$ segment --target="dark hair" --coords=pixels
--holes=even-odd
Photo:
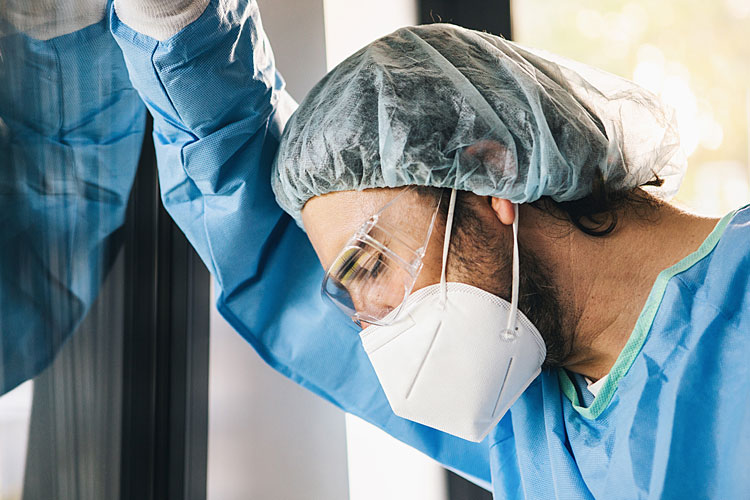
[[[530,205],[536,208],[542,210],[560,219],[567,220],[576,228],[590,236],[597,237],[602,237],[614,232],[618,222],[618,212],[625,207],[641,212],[658,206],[659,202],[638,187],[627,190],[613,190],[608,187],[600,173],[594,178],[591,194],[579,200],[561,202],[555,201],[549,197],[543,197]],[[656,175],[653,179],[642,186],[662,186],[663,180]]]
[[[493,228],[491,220],[478,215],[476,208],[470,201],[471,193],[460,190],[457,195],[448,263],[448,280],[465,282],[510,301],[511,287],[511,261],[498,257],[510,255],[513,245],[509,240],[501,238]],[[561,367],[572,353],[576,331],[564,324],[565,319],[546,264],[521,247],[520,251],[524,264],[521,274],[519,307],[535,325],[542,336],[546,347],[545,367]],[[442,203],[439,220],[443,229],[447,219],[448,203]],[[431,196],[439,196],[441,190],[429,188],[433,191],[422,192]],[[443,191],[443,200],[450,198],[450,188]]]
[[[659,206],[660,202],[645,192],[642,187],[647,186],[658,187],[663,185],[664,180],[655,175],[653,179],[640,186],[626,190],[614,190],[608,187],[600,172],[592,181],[592,192],[585,197],[577,200],[560,202],[546,196],[530,204],[530,206],[547,213],[560,220],[568,222],[575,228],[592,237],[603,237],[612,233],[618,225],[618,213],[625,207],[635,211],[645,219],[645,212]],[[482,231],[477,224],[477,219],[471,217],[473,211],[463,199],[464,192],[458,191],[455,212],[456,226],[470,232]],[[438,197],[442,190],[444,201],[450,198],[450,189],[416,186],[417,190],[423,196]],[[447,202],[441,205],[442,220],[444,223],[447,213]],[[464,219],[468,223],[459,223]]]

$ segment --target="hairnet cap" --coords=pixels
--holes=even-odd
[[[667,198],[676,192],[685,166],[673,113],[654,95],[630,81],[560,57],[522,47],[498,37],[445,24],[403,28],[368,45],[335,67],[315,86],[286,125],[272,173],[272,184],[279,205],[301,224],[300,211],[309,198],[331,192],[411,185],[455,188],[526,204],[547,195],[558,202],[579,199],[589,194],[598,174],[610,189],[629,189],[659,177],[665,181],[657,194]]]

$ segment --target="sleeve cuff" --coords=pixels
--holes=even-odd
[[[113,6],[117,15],[121,21],[137,32],[160,41],[168,39],[201,16],[209,4],[209,0],[115,0]]]

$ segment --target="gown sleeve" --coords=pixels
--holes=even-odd
[[[218,310],[268,364],[286,376],[348,412],[361,417],[486,487],[489,483],[488,443],[471,443],[395,416],[389,405],[364,352],[353,323],[321,300],[320,287],[323,271],[305,234],[278,206],[271,189],[271,167],[283,126],[295,104],[284,90],[254,1],[237,1],[229,8],[222,2],[212,1],[198,18],[167,40],[159,41],[135,31],[118,19],[115,9],[110,9],[111,30],[123,53],[132,82],[154,118],[154,135],[163,205],[194,246],[215,279]]]

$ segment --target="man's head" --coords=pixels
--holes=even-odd
[[[302,219],[310,239],[324,268],[328,269],[351,235],[372,215],[397,196],[401,195],[392,222],[398,224],[405,233],[416,239],[431,216],[433,204],[443,198],[423,260],[423,267],[411,292],[439,282],[449,194],[438,188],[420,188],[403,193],[404,188],[336,192],[313,198],[302,209]],[[480,196],[467,192],[459,192],[457,199],[447,264],[447,281],[472,285],[510,301],[512,246],[511,226],[514,216],[512,204],[506,200]],[[519,307],[539,329],[547,347],[546,365],[559,366],[564,363],[572,348],[572,332],[563,332],[560,298],[547,270],[531,249],[521,245],[521,291]]]
[[[590,234],[612,230],[597,218],[614,204],[627,200],[633,190],[661,177],[665,181],[664,194],[676,190],[682,170],[675,125],[656,97],[626,80],[550,55],[528,50],[499,38],[445,24],[402,29],[370,44],[336,67],[312,90],[286,126],[272,174],[272,185],[279,204],[303,226],[326,268],[358,227],[405,186],[420,186],[404,210],[402,223],[405,228],[427,216],[422,208],[442,190],[452,188],[460,191],[448,267],[448,279],[474,285],[503,298],[509,295],[511,246],[509,223],[512,203],[532,205],[570,220],[574,226]],[[560,295],[532,246],[521,248],[521,309],[538,325],[547,343],[549,365],[563,363],[571,347],[560,312]],[[439,278],[445,211],[437,223],[416,288],[434,284]]]
[[[447,25],[403,28],[370,44],[338,65],[312,89],[285,127],[271,179],[278,204],[301,224],[300,211],[309,198],[332,192],[384,187],[420,186],[456,189],[526,204],[547,196],[557,202],[576,201],[592,193],[598,182],[613,193],[648,184],[656,175],[665,181],[660,191],[665,196],[676,191],[684,166],[676,124],[656,96],[626,80],[562,58],[529,50],[494,36]]]

